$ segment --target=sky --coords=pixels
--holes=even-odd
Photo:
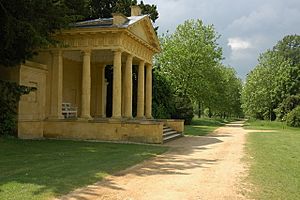
[[[157,5],[159,14],[159,18],[154,25],[159,26],[159,34],[166,33],[166,31],[173,33],[178,25],[189,19],[201,19],[206,25],[213,24],[218,34],[222,35],[217,43],[223,48],[224,64],[235,68],[239,77],[245,79],[246,75],[258,64],[257,60],[260,54],[271,48],[286,35],[296,34],[300,34],[300,0],[144,0],[144,3]]]

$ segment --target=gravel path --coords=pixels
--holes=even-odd
[[[244,148],[246,131],[242,127],[242,122],[235,122],[217,129],[214,133],[207,136],[199,137],[188,136],[165,144],[171,147],[170,151],[166,153],[113,176],[107,177],[105,180],[84,188],[79,189],[61,198],[64,200],[160,200],[187,200],[226,199],[230,200],[246,198],[240,194],[241,182],[242,178],[246,175],[246,166],[240,161],[244,154]]]

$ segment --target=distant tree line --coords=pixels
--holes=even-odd
[[[281,40],[270,50],[268,50],[260,56],[258,65],[256,66],[254,70],[249,73],[243,90],[242,97],[243,104],[242,106],[246,115],[258,119],[264,119],[285,121],[292,126],[300,126],[300,35],[288,35]]]

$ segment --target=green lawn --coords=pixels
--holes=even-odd
[[[66,141],[46,140],[37,141],[12,139],[0,137],[0,199],[11,200],[46,199],[68,193],[76,188],[91,184],[100,180],[107,175],[111,174],[129,167],[155,155],[163,153],[167,150],[166,147],[158,146],[127,144],[117,144],[93,142]]]
[[[251,129],[272,130],[275,132],[264,132],[260,131],[254,132],[248,134],[246,149],[247,149],[250,166],[249,176],[249,180],[254,186],[254,188],[250,195],[253,199],[263,199],[267,200],[272,199],[276,199],[293,200],[300,199],[300,128],[290,128],[279,122],[255,121],[251,121],[246,124],[246,128]]]
[[[186,135],[201,136],[206,135],[212,132],[219,127],[224,125],[224,124],[228,122],[228,121],[223,119],[209,118],[194,118],[191,125],[186,125],[185,127],[184,134]]]

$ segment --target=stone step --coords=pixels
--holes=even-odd
[[[165,125],[163,127],[163,141],[164,143],[169,141],[183,136],[182,134],[177,132],[177,131]]]
[[[164,132],[163,133],[163,137],[166,137],[173,134],[177,134],[177,131],[173,130],[168,131]]]
[[[167,129],[163,129],[164,134],[165,132],[174,131],[174,130],[170,128],[165,128]]]
[[[177,134],[173,134],[163,138],[163,141],[164,143],[178,138],[182,137],[182,134],[180,133],[175,133]]]

